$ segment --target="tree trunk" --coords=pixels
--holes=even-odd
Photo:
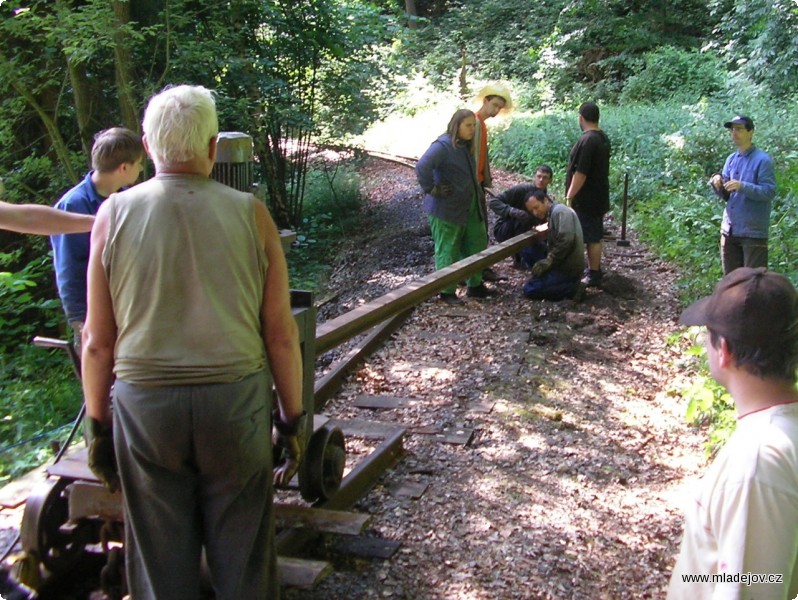
[[[23,81],[13,77],[14,70],[12,65],[7,60],[4,54],[0,53],[0,66],[6,73],[10,83],[14,89],[38,115],[46,129],[53,148],[68,178],[73,185],[79,181],[78,176],[71,165],[69,151],[55,122],[36,99],[32,92]]]
[[[124,126],[133,131],[140,132],[140,127],[137,108],[132,87],[132,62],[130,56],[130,36],[127,28],[130,22],[130,3],[126,0],[114,0],[112,4],[115,18],[114,48],[115,70],[115,76],[121,115]]]
[[[66,59],[75,105],[76,115],[82,147],[85,155],[90,156],[93,143],[93,133],[91,129],[92,101],[92,96],[89,86],[89,81],[81,64],[78,64],[67,55]]]
[[[62,42],[62,50],[64,54],[71,85],[81,145],[85,155],[90,156],[93,140],[93,133],[91,125],[92,111],[92,94],[89,81],[83,64],[66,51],[68,45],[66,37]],[[73,9],[70,3],[63,0],[58,0],[56,4],[57,14],[64,15],[70,13]]]
[[[418,15],[415,0],[405,0],[405,5],[406,13],[408,17],[408,27],[411,29],[417,29],[418,25],[417,20]]]

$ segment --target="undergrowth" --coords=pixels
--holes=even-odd
[[[721,170],[727,156],[735,150],[723,123],[737,113],[752,115],[756,125],[754,143],[770,154],[776,167],[777,192],[771,217],[770,268],[798,282],[798,212],[795,207],[795,192],[798,188],[798,157],[791,134],[798,125],[798,113],[790,110],[787,98],[780,101],[743,87],[739,93],[686,104],[671,101],[648,105],[602,106],[601,125],[611,139],[611,202],[615,216],[620,220],[624,177],[628,174],[628,221],[642,239],[658,256],[679,267],[681,275],[677,283],[684,305],[710,293],[722,274],[719,255],[719,235],[723,206],[706,183],[712,173]],[[537,164],[549,163],[556,173],[552,189],[561,199],[564,191],[564,173],[570,149],[579,136],[576,108],[516,116],[508,128],[492,131],[490,152],[494,165],[531,176]],[[680,391],[688,403],[687,421],[708,428],[708,447],[712,452],[728,438],[735,424],[733,405],[727,394],[712,380],[699,356],[695,377],[688,389]],[[692,344],[687,352],[699,355],[704,351]]]

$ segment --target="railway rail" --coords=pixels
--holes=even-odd
[[[298,487],[303,498],[312,503],[311,509],[277,503],[276,515],[283,524],[276,541],[283,581],[290,585],[311,587],[330,571],[325,562],[290,559],[320,532],[339,531],[356,532],[366,524],[353,515],[341,516],[371,489],[379,477],[402,457],[404,432],[403,427],[365,422],[355,424],[322,416],[318,414],[348,372],[418,305],[449,285],[510,255],[534,241],[541,234],[534,231],[519,236],[399,288],[336,318],[316,326],[311,294],[294,291],[292,302],[301,333],[307,410],[314,415],[313,424],[309,423],[307,455],[298,476]],[[122,598],[117,582],[122,581],[122,516],[120,496],[106,491],[86,466],[86,449],[59,453],[56,462],[47,469],[48,477],[31,494],[26,503],[20,534],[23,558],[20,562],[20,579],[29,584],[37,584],[42,573],[54,579],[67,576],[87,551],[108,556],[100,574],[103,591],[111,598]],[[369,330],[368,341],[333,367],[322,379],[313,382],[314,361],[317,356]],[[345,436],[350,434],[379,441],[376,447],[344,476]],[[72,357],[77,374],[81,368],[70,343],[39,337],[37,345],[65,349]]]

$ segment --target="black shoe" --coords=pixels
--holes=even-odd
[[[586,291],[587,285],[581,281],[577,285],[576,291],[572,297],[572,301],[575,303],[579,303],[583,301],[586,295]]]
[[[603,276],[603,272],[600,270],[589,270],[581,280],[581,282],[587,287],[601,287]]]
[[[499,291],[487,287],[483,284],[476,286],[468,286],[466,295],[469,297],[476,298],[486,298],[497,295]]]
[[[26,586],[19,583],[14,580],[6,569],[0,569],[0,598],[7,600],[34,600],[38,598],[38,594]]]
[[[493,282],[501,281],[507,279],[506,277],[502,277],[491,268],[488,268],[483,270],[482,276],[484,281]]]
[[[445,303],[451,305],[461,305],[465,302],[457,296],[456,293],[440,293],[440,300]]]

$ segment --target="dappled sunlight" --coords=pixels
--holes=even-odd
[[[402,380],[419,378],[428,381],[432,380],[442,382],[455,380],[457,375],[455,371],[442,364],[438,365],[434,364],[417,364],[401,361],[391,365],[386,365],[385,367],[389,374],[398,380]]]
[[[671,148],[675,150],[683,150],[685,145],[685,139],[684,135],[680,132],[676,132],[671,134],[662,136],[664,143]]]

